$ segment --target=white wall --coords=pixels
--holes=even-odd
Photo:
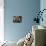
[[[46,0],[40,0],[40,8],[41,10],[46,9]],[[46,27],[46,11],[44,11],[43,16],[42,16],[44,20],[42,20],[44,21],[39,24],[42,25]],[[45,43],[46,43],[46,42],[45,41]]]
[[[46,0],[40,0],[40,7],[41,11],[44,9],[46,9]],[[43,16],[43,23],[42,20],[40,24],[44,26],[46,26],[46,11],[44,11],[43,14],[42,18]]]
[[[4,41],[4,0],[0,0],[0,42]]]

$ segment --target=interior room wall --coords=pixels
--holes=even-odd
[[[5,5],[4,9],[5,7],[4,11],[5,9],[4,14],[5,12],[4,17],[4,28],[5,26],[4,30],[5,40],[10,41],[17,41],[21,38],[22,38],[30,31],[31,31],[34,17],[38,16],[36,14],[36,12],[38,12],[40,8],[40,0],[7,0],[3,1],[5,2],[4,6]],[[15,16],[22,16],[22,22],[20,23],[13,23],[13,18],[12,17]]]
[[[41,0],[40,3],[40,10],[43,11],[41,10],[46,9],[46,4],[46,0]],[[43,23],[41,20],[40,25],[46,26],[46,10],[43,12],[42,18],[43,16]]]
[[[46,26],[46,10],[43,12],[42,18],[43,16],[43,21],[44,22],[40,21],[40,25],[44,26],[45,28]],[[40,10],[43,11],[41,10],[46,9],[46,4],[46,0],[40,0]],[[45,43],[46,45],[46,41],[45,39]],[[46,34],[45,35],[46,37]]]
[[[3,42],[4,40],[4,0],[0,0],[0,42]]]

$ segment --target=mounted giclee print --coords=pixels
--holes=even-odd
[[[13,16],[13,23],[21,23],[22,21],[22,16]]]

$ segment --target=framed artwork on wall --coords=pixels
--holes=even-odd
[[[21,23],[22,21],[22,16],[13,16],[13,23]]]

